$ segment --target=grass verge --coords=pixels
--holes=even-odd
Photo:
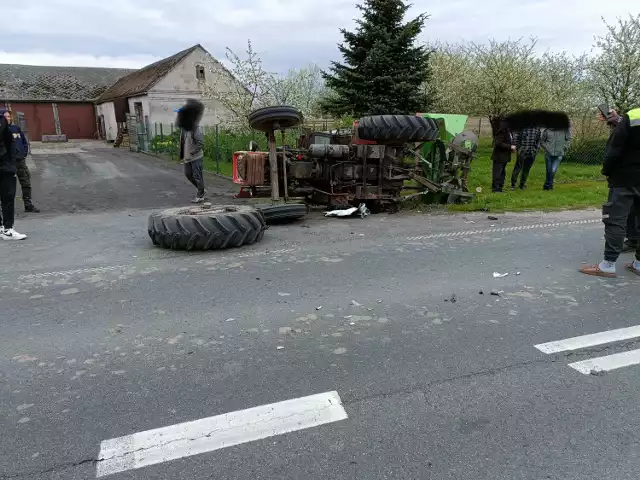
[[[561,163],[555,178],[554,191],[543,191],[546,173],[544,155],[539,154],[534,163],[527,182],[527,190],[510,191],[510,178],[515,162],[515,158],[507,165],[506,190],[501,194],[491,193],[492,166],[490,142],[483,139],[479,145],[478,158],[472,162],[469,178],[469,189],[477,195],[470,203],[448,206],[451,211],[477,211],[482,210],[498,212],[505,211],[523,211],[528,210],[547,211],[599,207],[606,201],[608,190],[607,182],[601,174],[601,165],[588,165],[565,162]],[[483,190],[479,193],[475,192],[478,187]]]
[[[472,164],[469,180],[470,191],[475,192],[479,186],[482,190],[470,203],[449,206],[452,211],[476,211],[480,210],[495,211],[510,211],[539,210],[546,211],[568,209],[577,209],[601,206],[606,200],[608,192],[608,186],[600,171],[600,165],[593,166],[564,163],[560,165],[555,181],[554,190],[545,192],[542,188],[545,180],[545,170],[544,159],[539,156],[534,164],[527,182],[527,189],[511,191],[507,188],[504,193],[498,194],[491,192],[491,177],[492,163],[489,158],[478,158]],[[507,168],[507,186],[510,186],[510,176],[515,162],[511,162]]]

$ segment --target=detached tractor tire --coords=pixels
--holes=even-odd
[[[148,233],[154,245],[172,250],[214,250],[237,247],[254,244],[261,240],[267,227],[263,214],[251,206],[215,206],[208,208],[194,206],[168,209],[158,213],[150,214],[148,221]]]
[[[266,221],[267,225],[281,224],[295,221],[301,219],[309,213],[309,208],[307,204],[301,203],[296,204],[275,204],[277,205],[267,204],[255,205],[255,208],[261,211]]]
[[[377,115],[364,117],[358,121],[358,137],[363,140],[375,141],[381,143],[394,143],[401,144],[417,142],[428,142],[436,140],[439,136],[439,129],[435,120],[431,118],[427,118],[413,115]]]
[[[272,106],[259,109],[254,111],[248,116],[248,120],[251,127],[256,130],[267,133],[275,129],[282,130],[298,126],[303,122],[304,118],[302,113],[296,108],[289,106]]]

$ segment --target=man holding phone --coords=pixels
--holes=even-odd
[[[640,216],[640,207],[632,206],[632,208],[627,220],[627,225],[626,238],[624,243],[622,253],[635,252],[638,246],[640,239]],[[603,104],[598,107],[599,111],[597,117],[599,121],[604,122],[609,126],[612,132],[623,117],[619,115],[615,109],[611,109],[606,105]]]
[[[601,109],[599,117],[610,123],[617,123],[608,141],[602,171],[603,175],[607,177],[609,185],[609,195],[608,200],[603,207],[603,222],[605,226],[605,241],[604,260],[599,264],[582,267],[580,271],[584,274],[612,278],[616,277],[616,262],[623,249],[627,225],[632,208],[637,221],[637,215],[640,210],[640,108],[630,110],[627,114],[619,116],[615,110]],[[636,257],[633,263],[627,264],[625,268],[640,276],[640,244],[636,248]]]

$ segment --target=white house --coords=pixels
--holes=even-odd
[[[228,89],[237,80],[210,54],[199,44],[124,76],[106,90],[96,101],[96,115],[104,138],[109,141],[114,141],[118,133],[118,124],[124,123],[128,114],[136,116],[136,123],[148,129],[148,139],[156,134],[156,125],[163,125],[166,129],[163,133],[168,133],[168,125],[175,123],[175,109],[183,105],[188,98],[195,98],[205,103],[205,111],[201,124],[207,126],[212,126],[228,118],[229,112],[216,100],[207,97],[206,91]]]

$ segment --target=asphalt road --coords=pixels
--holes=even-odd
[[[615,281],[578,275],[580,263],[601,258],[602,228],[596,212],[511,216],[489,221],[486,215],[380,215],[359,219],[327,219],[314,214],[302,223],[270,228],[261,244],[232,251],[191,254],[154,249],[146,235],[146,204],[130,202],[129,209],[21,218],[19,227],[31,236],[25,243],[0,245],[0,306],[0,479],[93,479],[112,459],[100,457],[103,441],[238,411],[197,433],[199,422],[176,437],[141,434],[123,442],[129,469],[103,478],[121,479],[489,479],[637,479],[640,365],[584,375],[568,364],[639,349],[636,337],[582,349],[545,354],[535,345],[635,325],[639,279],[623,272]],[[347,418],[280,435],[285,417],[295,408],[278,402],[336,391]],[[260,422],[242,424],[254,414],[245,409],[277,403],[267,410],[281,413],[260,440],[247,441]],[[199,455],[175,454],[180,440],[205,446]],[[157,447],[157,459],[138,469],[147,453]],[[220,441],[224,421],[235,436]],[[320,423],[321,414],[311,410],[311,422]],[[69,203],[83,204],[69,189]],[[161,170],[149,182],[160,182]],[[492,272],[510,274],[496,279]]]

